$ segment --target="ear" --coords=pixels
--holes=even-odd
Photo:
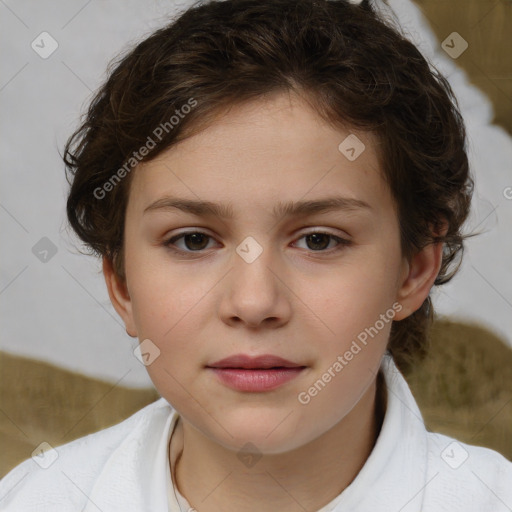
[[[428,296],[441,267],[442,261],[443,243],[431,243],[413,255],[410,262],[404,259],[402,270],[401,283],[397,293],[397,300],[402,306],[402,310],[395,315],[395,320],[401,320],[409,316],[419,309]],[[448,227],[446,222],[440,232],[443,236],[446,234]],[[434,235],[438,235],[439,232],[432,231]]]
[[[113,268],[112,263],[107,257],[103,257],[103,272],[110,299],[115,309],[124,321],[127,334],[132,337],[137,337],[137,332],[133,318],[132,303],[127,288],[126,281],[117,276]]]

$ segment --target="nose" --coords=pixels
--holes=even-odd
[[[236,252],[233,256],[233,268],[225,278],[223,292],[219,307],[219,314],[223,321],[231,326],[244,325],[253,329],[267,326],[276,328],[285,324],[289,321],[291,315],[290,292],[289,282],[290,276],[281,263],[275,252],[266,247],[255,260],[245,259]]]

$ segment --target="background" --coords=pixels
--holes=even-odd
[[[2,398],[0,420],[5,422],[13,437],[7,444],[14,447],[16,435],[26,450],[38,442],[33,420],[16,416],[24,406],[18,401],[28,394],[27,388],[14,395],[6,389],[21,381],[47,400],[40,408],[51,410],[49,385],[56,373],[40,373],[39,367],[26,366],[13,356],[25,356],[109,383],[106,387],[97,387],[97,398],[91,399],[91,411],[116,387],[148,388],[152,385],[144,367],[133,354],[137,342],[128,336],[109,299],[98,259],[79,254],[79,244],[66,225],[65,204],[68,187],[60,155],[67,138],[78,125],[79,118],[92,94],[105,80],[107,63],[120,52],[169,21],[170,16],[189,2],[118,0],[0,0],[0,43],[3,50],[0,65],[0,154],[1,161],[0,216],[1,242],[0,291]],[[436,311],[449,319],[482,326],[512,348],[512,111],[512,61],[508,52],[512,46],[512,2],[508,0],[389,0],[405,32],[428,58],[449,80],[457,96],[468,128],[469,152],[476,183],[473,210],[465,231],[481,230],[485,233],[468,241],[462,267],[451,283],[432,292]],[[74,429],[84,415],[77,413],[77,420],[70,421],[61,440],[84,432]],[[68,409],[72,409],[68,392],[59,399]],[[507,405],[512,418],[510,390],[501,410]],[[102,422],[88,426],[91,431],[103,426]],[[142,403],[155,395],[144,395]]]

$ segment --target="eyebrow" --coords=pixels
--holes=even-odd
[[[278,202],[273,209],[273,217],[299,216],[330,211],[355,211],[359,210],[366,211],[374,209],[368,203],[359,199],[337,196],[305,201]],[[172,210],[176,209],[199,216],[213,216],[225,219],[232,219],[234,215],[231,205],[228,205],[207,201],[185,199],[165,196],[152,203],[144,209],[144,214],[151,211],[164,210]]]

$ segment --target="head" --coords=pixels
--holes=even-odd
[[[304,0],[229,0],[208,2],[185,11],[177,20],[148,37],[113,64],[107,80],[92,101],[84,121],[64,149],[71,187],[66,208],[70,224],[86,245],[101,258],[110,297],[130,336],[151,340],[161,354],[147,369],[156,387],[195,427],[227,446],[253,438],[269,453],[293,448],[316,438],[349,413],[373,382],[382,354],[388,349],[403,371],[425,354],[433,311],[429,290],[450,280],[458,269],[452,267],[464,248],[461,227],[468,214],[473,183],[469,174],[464,126],[448,82],[426,62],[415,46],[377,16],[365,2],[358,6],[344,1]],[[306,367],[299,376],[277,389],[262,393],[237,392],[219,383],[206,366],[235,353],[276,354]],[[295,410],[287,426],[266,437],[286,411]],[[205,413],[205,404],[226,417],[222,428]],[[320,393],[307,390],[327,372],[332,376]],[[349,200],[333,209],[317,201],[342,197]],[[220,211],[213,211],[206,203],[218,203]],[[236,441],[229,432],[241,432]]]

